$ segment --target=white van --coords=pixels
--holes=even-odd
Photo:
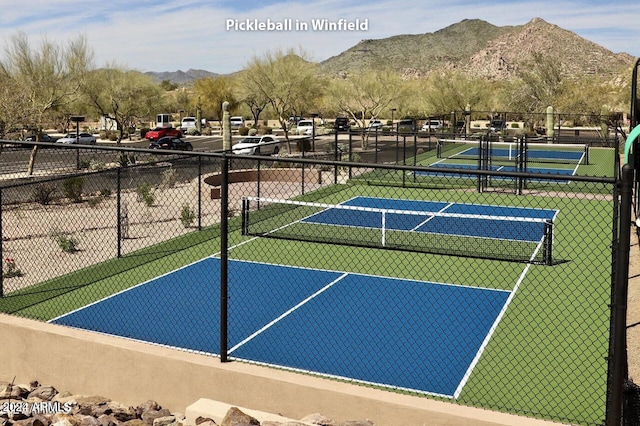
[[[242,116],[232,116],[234,117],[230,117],[230,124],[232,128],[235,128],[244,127],[244,120]]]

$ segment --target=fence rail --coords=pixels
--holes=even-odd
[[[576,424],[600,425],[618,411],[616,374],[621,366],[614,360],[614,319],[613,286],[624,284],[615,269],[628,259],[618,258],[618,235],[629,231],[627,224],[618,228],[620,204],[618,159],[614,149],[591,149],[589,165],[574,166],[570,174],[485,168],[438,164],[435,140],[388,140],[392,148],[356,157],[354,148],[337,155],[338,137],[322,160],[305,152],[289,157],[238,156],[222,153],[158,151],[116,147],[41,149],[51,168],[30,178],[12,179],[15,158],[28,158],[27,152],[5,148],[0,155],[5,180],[0,189],[1,274],[0,312],[132,338],[214,356],[282,368],[472,406]],[[552,260],[528,263],[526,256],[503,256],[515,248],[553,252]],[[246,214],[266,229],[260,238],[242,231]],[[470,240],[497,256],[468,256]],[[526,231],[519,224],[543,222],[548,215],[554,226]],[[378,241],[384,231],[383,244],[360,244],[365,240]],[[384,165],[375,153],[382,153],[392,160]],[[259,200],[282,201],[277,209]],[[463,222],[440,220],[447,217],[464,218]],[[389,250],[394,243],[409,249]],[[306,238],[294,238],[303,228]]]

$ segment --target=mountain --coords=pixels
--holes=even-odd
[[[186,71],[179,70],[174,72],[144,72],[151,77],[157,82],[168,81],[175,84],[182,85],[186,85],[190,84],[195,80],[208,77],[215,77],[221,75],[204,70],[194,69],[189,69]]]
[[[537,18],[524,25],[499,27],[481,20],[464,20],[433,33],[394,36],[388,38],[362,41],[343,52],[320,63],[321,73],[325,75],[346,75],[366,69],[379,69],[389,67],[407,77],[420,77],[439,70],[458,69],[470,75],[491,80],[505,80],[515,76],[517,70],[531,60],[533,52],[538,52],[560,62],[566,75],[577,76],[588,74],[599,74],[616,75],[634,64],[635,58],[625,53],[614,53],[571,32]]]
[[[524,25],[499,27],[479,19],[467,19],[432,33],[409,35],[398,35],[382,39],[367,39],[339,54],[319,63],[319,73],[328,76],[342,76],[368,69],[382,69],[389,68],[407,77],[420,77],[439,70],[460,70],[472,76],[495,81],[510,79],[532,59],[534,52],[543,54],[560,63],[566,76],[571,78],[594,74],[608,76],[614,79],[627,72],[636,59],[627,53],[614,53],[569,31],[538,18],[534,18]],[[203,70],[190,69],[186,71],[145,73],[159,82],[166,80],[179,85],[189,85],[196,79],[221,75]]]

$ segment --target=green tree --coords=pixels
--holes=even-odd
[[[224,76],[218,77],[208,77],[196,80],[193,87],[194,96],[198,101],[196,106],[201,108],[205,117],[212,120],[222,121],[222,103],[225,101],[229,102],[230,111],[236,108],[238,103],[233,94],[233,83],[230,77]]]
[[[516,80],[511,82],[507,95],[509,100],[508,107],[512,110],[531,113],[538,112],[544,112],[548,106],[555,105],[557,100],[562,96],[563,92],[566,88],[563,77],[561,67],[561,63],[546,56],[540,52],[534,52],[531,60],[526,66],[522,67]]]
[[[382,113],[388,111],[390,107],[396,105],[398,101],[404,97],[406,92],[406,86],[397,74],[389,71],[369,71],[351,75],[347,78],[332,81],[328,90],[328,99],[337,106],[339,110],[348,113],[351,117],[361,128],[365,128],[365,119],[370,118],[377,118]],[[362,149],[368,148],[368,133],[364,131],[362,141]]]
[[[451,70],[440,73],[434,73],[426,79],[419,82],[419,89],[412,92],[421,94],[414,99],[415,107],[419,114],[426,117],[431,116],[447,116],[454,111],[463,111],[469,106],[473,109],[486,109],[489,96],[489,87],[486,82],[476,79],[458,71]]]
[[[62,46],[43,39],[39,46],[34,47],[25,33],[19,33],[11,38],[5,50],[5,57],[0,63],[0,80],[12,87],[23,105],[18,111],[5,110],[8,120],[16,125],[35,130],[37,135],[40,134],[49,114],[76,99],[80,89],[93,62],[93,52],[86,43],[86,38],[81,36]],[[37,146],[33,148],[27,172],[32,175],[37,152]]]
[[[242,81],[248,91],[252,91],[267,99],[273,110],[278,117],[279,122],[284,131],[289,151],[291,153],[291,146],[288,134],[289,130],[288,117],[311,109],[314,105],[314,100],[322,93],[322,84],[316,73],[316,65],[308,61],[303,51],[297,52],[291,49],[285,51],[280,50],[267,52],[262,58],[254,57],[247,66]]]
[[[132,128],[143,119],[148,118],[158,108],[161,97],[161,88],[149,77],[137,71],[119,69],[115,66],[110,66],[92,72],[86,80],[82,87],[82,92],[87,103],[92,108],[101,116],[111,119],[117,124],[118,135],[117,144],[121,143],[125,130]]]

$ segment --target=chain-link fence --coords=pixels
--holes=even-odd
[[[293,156],[263,157],[194,152],[184,153],[116,148],[40,150],[54,166],[32,178],[12,181],[6,169],[1,196],[2,273],[0,311],[197,352],[322,376],[404,393],[534,417],[584,425],[602,425],[607,415],[610,369],[611,310],[618,228],[618,166],[616,149],[592,148],[587,162],[573,159],[552,164],[559,172],[482,168],[482,158],[498,163],[497,155],[487,150],[476,159],[458,160],[442,168],[435,138],[415,145],[393,135],[389,150],[339,152],[338,135],[322,149]],[[25,166],[31,150],[4,150],[0,159],[10,157],[19,168]],[[521,144],[519,153],[531,154],[534,149]],[[375,155],[390,155],[385,164]]]

